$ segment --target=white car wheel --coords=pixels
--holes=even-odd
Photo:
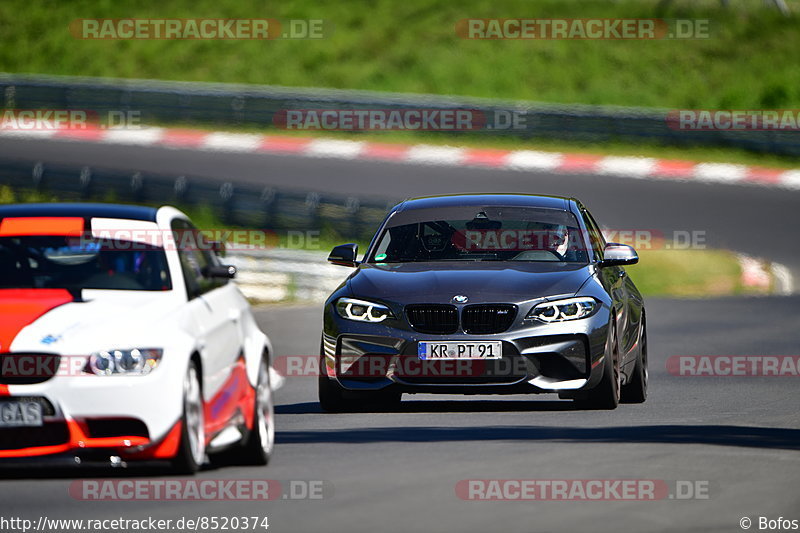
[[[246,464],[261,465],[268,464],[274,445],[275,433],[274,400],[270,377],[270,367],[268,359],[264,356],[260,363],[258,374],[258,381],[256,386],[254,424],[243,446],[243,453],[240,457]]]
[[[205,434],[203,404],[201,389],[196,367],[191,365],[184,382],[184,402],[185,420],[188,440],[191,457],[196,464],[200,465],[204,462],[205,454]]]
[[[259,438],[262,449],[265,455],[270,456],[274,444],[275,433],[274,420],[274,405],[272,391],[270,384],[270,373],[267,361],[262,359],[262,361],[259,369],[258,384],[256,392],[256,421]]]

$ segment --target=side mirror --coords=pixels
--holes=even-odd
[[[604,258],[600,263],[601,267],[609,266],[628,265],[635,264],[638,262],[639,258],[634,248],[628,245],[608,242],[604,250]]]
[[[231,265],[210,265],[205,267],[203,271],[203,275],[208,278],[216,278],[231,279],[235,278],[237,271],[236,267]]]
[[[334,247],[329,256],[328,260],[330,263],[342,266],[355,267],[360,263],[356,260],[358,249],[358,245],[353,243],[345,244]]]

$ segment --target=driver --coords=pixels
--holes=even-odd
[[[570,232],[566,225],[558,224],[549,224],[538,222],[529,224],[527,229],[533,231],[531,242],[534,250],[545,250],[555,254],[560,258],[564,258],[569,249],[569,240]]]
[[[549,233],[548,248],[556,253],[563,258],[566,254],[569,248],[569,233],[568,228],[564,225],[557,225],[552,228]]]

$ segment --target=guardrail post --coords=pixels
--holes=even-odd
[[[234,192],[235,194],[234,185],[230,182],[224,182],[219,189],[219,195],[222,202],[222,217],[224,222],[231,224],[235,224],[234,199]]]
[[[44,178],[44,164],[40,161],[33,166],[31,176],[33,185],[35,190],[40,191],[42,190]]]
[[[141,172],[135,172],[131,177],[130,181],[130,185],[131,193],[134,198],[136,202],[143,202],[145,199],[145,187],[144,180],[143,176]]]
[[[350,223],[350,230],[354,236],[360,236],[362,228],[362,224],[359,217],[361,209],[360,208],[360,200],[356,197],[348,197],[345,203],[345,207]]]
[[[188,198],[188,182],[185,176],[181,175],[176,178],[174,182],[173,188],[173,192],[176,202],[182,203],[186,203]]]
[[[278,197],[278,193],[275,188],[267,187],[262,190],[260,197],[263,210],[263,224],[266,230],[275,230],[274,226],[276,222],[276,213],[275,215]]]
[[[87,199],[91,196],[91,192],[92,174],[90,167],[86,166],[81,168],[79,176],[79,183],[81,196],[83,199]]]
[[[305,205],[307,213],[309,217],[309,223],[306,229],[318,230],[321,226],[320,208],[321,198],[320,194],[312,191],[307,194],[305,200]]]

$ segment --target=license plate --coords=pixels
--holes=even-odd
[[[502,357],[502,343],[499,341],[489,341],[485,342],[418,342],[418,355],[420,359],[428,360],[443,359],[498,359]]]
[[[38,403],[34,402],[14,401],[5,401],[0,403],[0,427],[12,427],[39,426],[43,426],[42,411],[42,406]]]

